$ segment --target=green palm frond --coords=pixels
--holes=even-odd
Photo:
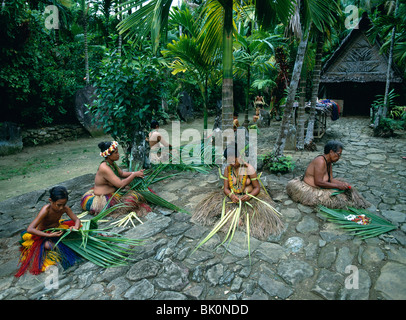
[[[287,0],[255,0],[255,11],[259,24],[266,28],[274,24],[281,22],[284,24],[290,19],[293,13],[295,1]]]
[[[125,14],[133,8],[137,9],[118,24],[118,29],[121,34],[126,33],[126,36],[139,41],[146,38],[150,35],[153,42],[154,53],[157,50],[161,36],[166,36],[165,32],[167,28],[169,12],[172,0],[130,0],[118,5],[119,11],[116,15]]]
[[[198,38],[199,40],[202,39],[202,50],[203,54],[213,55],[217,54],[212,51],[222,48],[223,38],[224,13],[224,9],[220,2],[215,0],[210,0],[205,2],[202,12],[202,17],[204,17],[204,25]]]
[[[319,211],[323,216],[327,217],[328,221],[338,224],[340,229],[341,228],[348,232],[352,235],[361,237],[363,239],[374,237],[393,230],[397,229],[397,227],[386,220],[364,209],[358,209],[350,207],[347,210],[343,209],[331,209],[323,206],[319,206]],[[365,224],[360,224],[354,221],[350,220],[351,216],[357,217],[362,216],[366,217],[366,219],[369,219],[369,223]]]
[[[136,247],[142,244],[142,240],[130,239],[113,232],[107,231],[109,229],[100,229],[97,222],[104,217],[119,207],[119,205],[101,211],[98,215],[90,220],[82,221],[82,225],[79,230],[71,229],[53,228],[46,231],[65,231],[56,244],[55,247],[61,242],[83,258],[97,265],[105,268],[121,266],[128,264],[131,260],[130,256],[134,251]]]
[[[130,189],[135,191],[144,197],[146,201],[154,204],[163,207],[176,211],[190,214],[190,212],[171,203],[162,198],[151,190],[150,186],[155,183],[164,179],[170,178],[180,173],[180,172],[162,176],[163,172],[172,170],[197,172],[205,174],[209,173],[214,165],[205,164],[204,161],[207,157],[206,152],[213,153],[212,147],[206,150],[202,142],[197,157],[189,157],[187,164],[179,158],[174,159],[175,155],[170,154],[170,161],[175,160],[176,164],[168,163],[161,163],[156,165],[152,165],[151,169],[144,171],[145,178],[135,178],[130,184]],[[184,146],[181,146],[179,150],[179,154],[182,154],[182,150]],[[136,167],[135,171],[141,169]],[[213,162],[215,164],[215,158]]]

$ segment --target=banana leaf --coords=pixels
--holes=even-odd
[[[328,219],[327,221],[337,224],[339,228],[341,228],[350,233],[350,235],[358,236],[362,239],[365,239],[378,236],[391,231],[397,229],[397,227],[385,219],[374,214],[365,209],[359,209],[351,207],[347,209],[331,209],[323,206],[319,206],[319,212]],[[364,215],[368,220],[369,218],[369,223],[365,224],[360,224],[352,220],[348,220],[351,215],[358,217]]]

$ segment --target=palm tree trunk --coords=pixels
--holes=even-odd
[[[243,126],[247,128],[249,123],[249,114],[248,116],[249,110],[250,97],[251,77],[251,64],[248,64],[247,69],[247,83],[245,93],[245,119],[243,125]],[[249,28],[246,36],[250,36],[252,32],[251,33],[252,27],[252,22],[250,21],[248,26]],[[250,56],[251,55],[251,51],[248,45],[247,47],[247,52]]]
[[[392,65],[393,57],[393,50],[395,38],[395,35],[396,27],[392,28],[391,42],[389,55],[388,60],[388,64],[386,77],[386,81],[384,98],[384,102],[383,106],[379,106],[379,108],[376,116],[374,122],[374,128],[376,129],[379,125],[381,119],[385,117],[386,117],[388,108],[388,97],[390,86],[390,73]],[[394,17],[395,16],[396,17],[398,9],[398,0],[396,0]]]
[[[301,71],[308,41],[308,34],[302,36],[298,49],[294,67],[292,74],[292,78],[290,84],[282,121],[278,138],[275,144],[274,149],[274,153],[276,157],[282,156],[284,151],[285,146],[288,135],[289,127],[293,111],[293,106],[301,73]]]
[[[313,75],[313,83],[311,99],[310,113],[308,123],[306,135],[304,142],[305,146],[309,146],[313,142],[314,136],[314,128],[316,113],[316,106],[319,89],[321,70],[321,66],[322,60],[321,62],[322,55],[323,39],[321,35],[319,35],[318,38],[316,53],[316,58],[314,70]]]
[[[249,111],[250,95],[249,96],[251,83],[250,77],[251,79],[251,69],[249,64],[247,72],[247,83],[245,97],[245,119],[243,125],[243,126],[248,127],[249,121],[249,114],[248,116]]]
[[[207,108],[208,100],[208,73],[206,73],[205,76],[204,91],[203,96],[204,102],[203,100],[204,114],[204,130],[207,130],[208,128],[208,112]]]
[[[119,60],[121,63],[122,47],[122,35],[119,31],[118,38],[118,45],[117,52],[120,60]],[[122,21],[122,14],[120,13],[119,17],[119,21]],[[119,10],[122,10],[123,9],[121,6]],[[121,4],[121,1],[118,1],[119,4]]]
[[[232,16],[233,10],[233,0],[225,0],[221,2],[224,8],[224,15],[223,38],[223,74],[222,97],[222,130],[232,129],[233,125],[233,108],[234,110],[233,101],[233,20]]]
[[[303,150],[304,148],[304,131],[305,115],[305,111],[306,89],[306,84],[307,74],[305,73],[301,75],[300,84],[300,95],[298,111],[298,117],[296,137],[296,149],[299,150]]]
[[[87,27],[87,12],[89,7],[86,8],[83,13],[84,15],[83,19],[84,35],[84,45],[85,63],[86,81],[86,85],[89,85],[90,81],[89,69],[88,52],[88,46]]]

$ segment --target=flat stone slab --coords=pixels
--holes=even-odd
[[[406,300],[406,281],[405,283],[406,275],[406,265],[394,262],[389,262],[381,269],[381,273],[376,283],[375,288],[376,291],[380,292],[385,299],[394,300]]]

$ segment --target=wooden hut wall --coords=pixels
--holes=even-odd
[[[380,45],[378,41],[371,43],[366,35],[366,30],[368,30],[370,23],[365,15],[361,20],[358,29],[353,29],[340,45],[323,67],[320,84],[321,89],[319,97],[324,98],[344,100],[344,109],[343,115],[359,115],[366,116],[370,114],[370,108],[377,95],[383,95],[385,91],[385,86],[387,70],[387,57],[380,53]],[[402,82],[402,78],[396,67],[393,67],[390,76],[391,86]]]

